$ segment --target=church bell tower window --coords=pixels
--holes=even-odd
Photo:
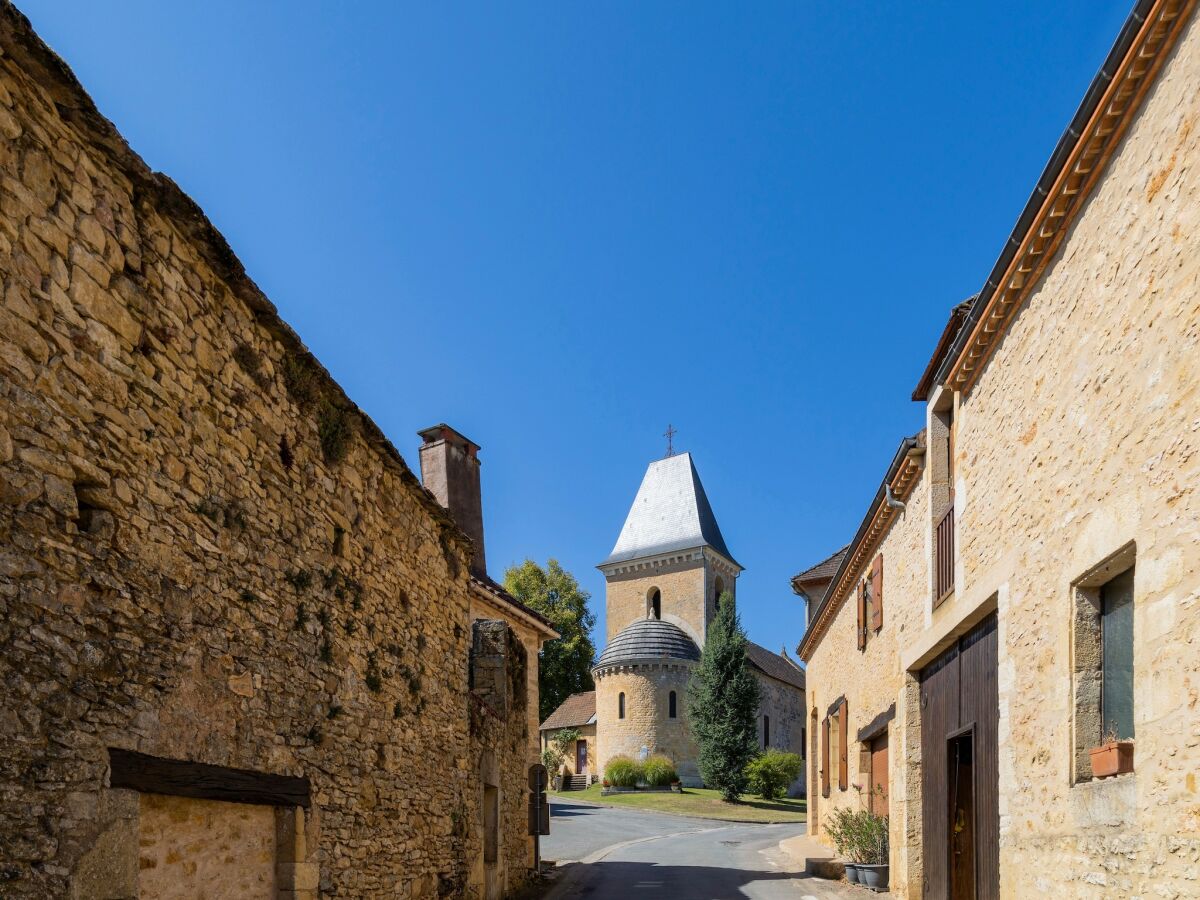
[[[653,619],[657,620],[661,619],[661,592],[656,588],[652,588],[648,594],[647,603],[647,617]]]

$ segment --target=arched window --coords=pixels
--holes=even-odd
[[[677,699],[675,690],[669,693],[669,718],[677,718]]]
[[[765,749],[770,746],[770,723],[769,716],[765,715],[763,717],[763,745]]]
[[[618,696],[618,719],[625,719],[625,695],[622,691]]]
[[[652,588],[647,595],[647,617],[653,619],[661,619],[661,592],[656,588]]]
[[[714,583],[714,607],[718,604],[721,596],[725,589],[723,579],[717,576]]]

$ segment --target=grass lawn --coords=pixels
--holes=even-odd
[[[551,792],[565,799],[576,799],[614,807],[634,808],[664,813],[722,820],[747,821],[759,823],[794,823],[806,821],[806,800],[783,798],[769,802],[748,794],[738,804],[725,803],[716,790],[685,788],[682,793],[664,792],[645,792],[614,794],[601,797],[601,785],[594,784],[584,791]]]

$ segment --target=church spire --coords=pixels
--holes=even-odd
[[[613,550],[602,565],[654,556],[674,551],[709,547],[737,566],[726,545],[690,454],[686,452],[655,461],[649,465]]]

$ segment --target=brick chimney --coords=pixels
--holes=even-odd
[[[477,455],[480,447],[444,423],[417,432],[424,442],[418,451],[423,484],[450,513],[457,524],[473,542],[475,551],[470,570],[475,577],[486,578],[480,475],[480,462]]]

